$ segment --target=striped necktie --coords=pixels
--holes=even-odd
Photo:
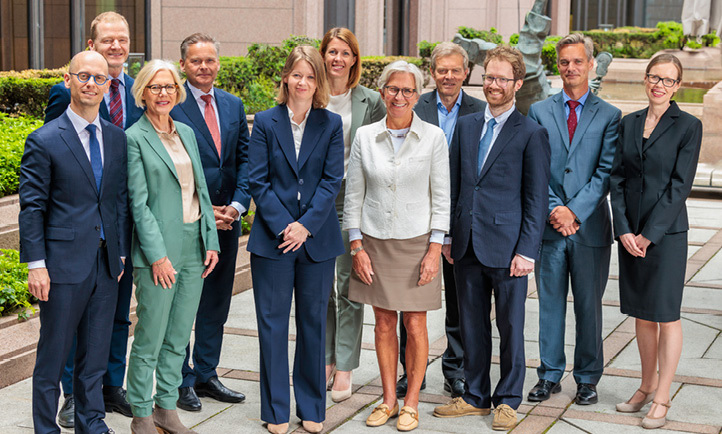
[[[119,88],[120,80],[116,78],[111,80],[110,95],[109,111],[110,117],[110,121],[115,125],[123,129],[123,110],[121,98]]]

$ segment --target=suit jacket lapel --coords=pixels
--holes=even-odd
[[[223,160],[223,154],[228,153],[229,141],[227,135],[229,131],[228,125],[229,123],[225,118],[230,112],[230,105],[228,99],[216,90],[214,93],[216,100],[216,104],[218,108],[218,117],[220,126],[221,144],[221,154],[219,157],[222,162]]]
[[[304,132],[298,158],[298,171],[301,169],[318,143],[319,137],[324,128],[325,120],[320,110],[315,109],[311,109],[308,118]]]
[[[653,145],[659,137],[663,135],[675,122],[675,120],[678,116],[680,111],[677,105],[673,102],[667,110],[662,116],[659,121],[646,143],[643,147],[643,151],[647,149]]]
[[[288,109],[286,105],[279,105],[274,108],[275,112],[272,117],[272,118],[275,123],[272,129],[274,130],[276,139],[289,164],[292,168],[297,177],[298,175],[298,164],[295,152],[295,146],[291,128]]]
[[[439,125],[438,109],[436,103],[436,99],[437,91],[435,90],[428,94],[429,95],[429,99],[419,101],[423,104],[421,107],[424,112],[425,119],[429,119],[434,121],[428,122],[436,126],[440,126]]]
[[[465,158],[469,167],[470,167],[472,174],[472,179],[478,180],[478,175],[477,164],[478,160],[479,144],[485,121],[483,112],[480,112],[475,115],[475,120],[472,124],[472,128],[464,139],[460,138],[460,143],[468,143],[467,147],[465,151]]]
[[[367,99],[362,90],[358,86],[352,90],[351,99],[352,97],[352,115],[350,133],[351,138],[355,137],[356,130],[362,125],[368,105]]]
[[[490,167],[503,150],[516,134],[518,130],[517,127],[520,123],[519,112],[515,109],[504,124],[496,139],[492,144],[486,160],[483,166],[479,177],[479,181],[484,178]]]
[[[636,146],[637,151],[641,156],[642,150],[642,142],[644,126],[647,112],[648,108],[637,114],[634,126],[634,142]]]
[[[212,137],[206,123],[202,113],[187,84],[185,84],[188,97],[181,105],[182,110],[184,111],[197,130],[205,140],[205,146],[209,146],[211,148],[213,155],[216,155],[220,159]],[[220,111],[220,105],[217,99],[217,104]],[[224,137],[222,133],[220,137]]]
[[[570,147],[570,153],[574,151],[574,150],[581,140],[586,130],[591,123],[598,109],[599,98],[590,92],[584,105],[582,108],[582,112],[576,129],[574,133],[574,137],[573,142]]]
[[[141,128],[145,133],[143,136],[151,147],[166,165],[179,183],[180,181],[176,171],[175,166],[171,158],[160,139],[157,132],[146,116],[142,116],[138,122]]]
[[[560,134],[562,138],[562,141],[568,153],[570,148],[570,144],[569,135],[563,97],[561,92],[560,92],[554,96],[553,95],[554,100],[553,109],[553,117],[555,120]]]
[[[103,100],[100,105],[99,110],[100,117],[105,120],[109,122],[110,122],[109,110],[106,102]]]
[[[458,115],[460,117],[477,111],[474,103],[471,99],[466,93],[462,91],[462,97]]]
[[[63,114],[61,119],[64,120],[58,124],[61,130],[60,135],[75,157],[82,169],[96,194],[97,194],[97,185],[90,161],[84,149],[76,131],[67,115],[68,114]]]
[[[106,181],[107,176],[106,175],[107,171],[110,167],[110,163],[112,155],[111,139],[109,136],[109,128],[106,128],[104,124],[102,129],[103,135],[103,152],[104,158],[103,171],[103,175],[101,179],[101,183],[100,194],[102,195]]]

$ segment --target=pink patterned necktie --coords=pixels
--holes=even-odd
[[[110,95],[110,101],[109,108],[110,120],[113,124],[123,129],[123,110],[121,98],[119,88],[120,81],[116,78],[111,80]]]
[[[566,103],[569,105],[570,111],[567,121],[568,126],[569,138],[569,142],[571,146],[573,138],[578,122],[576,111],[576,107],[580,105],[579,101],[570,100]]]
[[[219,130],[215,111],[212,102],[212,95],[202,95],[201,98],[205,103],[204,117],[208,128],[210,132],[217,150],[219,157],[221,154],[221,143],[220,134]]]

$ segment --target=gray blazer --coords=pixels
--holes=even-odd
[[[370,124],[376,122],[384,117],[386,113],[385,105],[381,99],[379,92],[374,91],[358,84],[351,92],[352,104],[352,116],[350,132],[350,143],[353,143],[357,130],[360,126]]]
[[[581,222],[579,230],[569,237],[572,241],[588,246],[597,247],[612,245],[612,229],[607,198],[609,191],[609,178],[615,152],[621,114],[620,110],[590,92],[583,109],[574,136],[574,141],[570,144],[562,92],[531,105],[528,116],[547,129],[551,150],[551,171],[549,185],[549,213],[557,206],[567,206]],[[547,222],[543,236],[543,240],[558,240],[564,237]]]

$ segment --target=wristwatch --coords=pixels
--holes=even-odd
[[[351,250],[350,253],[350,254],[352,257],[356,255],[356,254],[364,249],[363,246],[360,246],[356,248]]]

